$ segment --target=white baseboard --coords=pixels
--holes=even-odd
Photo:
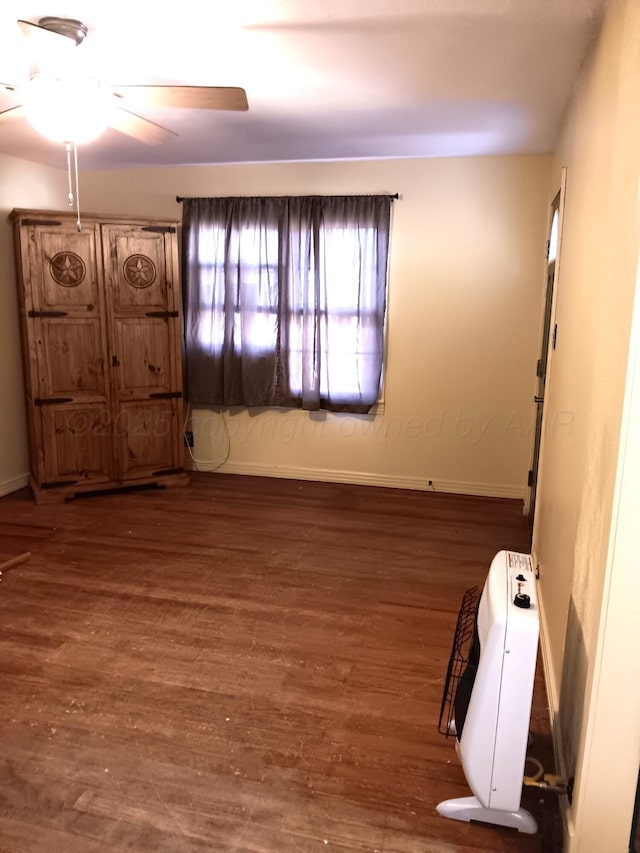
[[[527,490],[526,486],[506,486],[498,484],[479,483],[443,480],[434,480],[433,485],[429,485],[429,481],[422,477],[379,474],[318,468],[307,468],[292,466],[269,465],[262,463],[241,463],[227,462],[214,470],[220,473],[229,473],[243,475],[344,483],[423,491],[429,491],[524,500]],[[194,470],[207,470],[204,466]]]
[[[0,497],[28,486],[28,473],[26,473],[0,482]]]
[[[564,759],[565,751],[563,747],[559,718],[559,697],[557,693],[551,654],[549,646],[548,634],[544,603],[539,583],[537,589],[540,624],[540,644],[544,678],[548,704],[550,725],[554,754],[556,773],[563,779],[568,780],[568,772]],[[573,828],[569,815],[569,801],[567,795],[561,793],[558,798],[563,825],[565,843]],[[533,561],[535,566],[535,555]]]

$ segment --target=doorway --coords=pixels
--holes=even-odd
[[[550,348],[555,350],[557,326],[552,323],[554,300],[554,289],[560,237],[560,205],[562,194],[561,189],[552,202],[549,231],[547,243],[546,289],[540,353],[536,366],[537,387],[534,399],[536,410],[534,441],[532,463],[528,478],[528,483],[530,490],[528,515],[531,530],[533,526],[537,488],[545,393],[547,378],[548,361]]]

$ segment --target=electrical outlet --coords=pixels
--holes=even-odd
[[[193,431],[185,431],[184,435],[184,439],[185,447],[194,448],[194,436]]]

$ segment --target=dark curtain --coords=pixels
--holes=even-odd
[[[191,403],[216,406],[281,406],[366,413],[378,398],[384,353],[384,325],[391,196],[314,196],[302,197],[184,199],[183,224],[184,298],[187,397]]]

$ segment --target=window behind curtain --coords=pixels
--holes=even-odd
[[[366,413],[378,398],[383,363],[385,299],[391,197],[386,196],[184,199],[184,220],[186,383],[188,399],[191,403],[218,406],[285,406]]]

